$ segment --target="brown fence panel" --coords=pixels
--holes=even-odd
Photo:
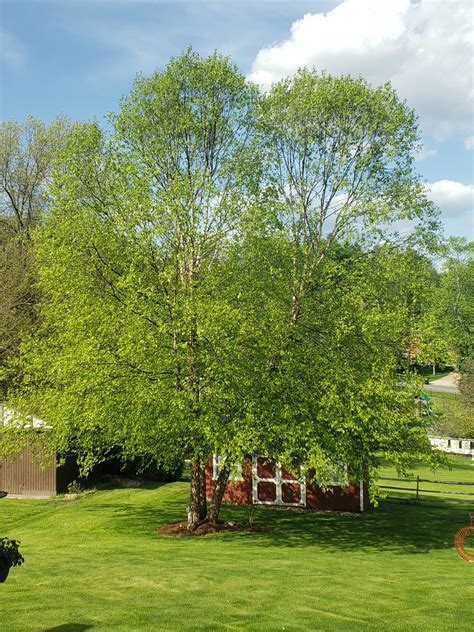
[[[51,456],[48,460],[49,465],[45,468],[40,464],[30,448],[27,447],[19,457],[12,461],[0,461],[0,490],[6,491],[10,494],[21,495],[28,495],[49,496],[56,494],[56,461],[55,456]]]

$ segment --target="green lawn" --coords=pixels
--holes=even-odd
[[[11,570],[7,583],[0,585],[0,630],[7,632],[34,630],[72,632],[109,630],[118,631],[150,630],[179,631],[243,630],[256,631],[345,630],[472,631],[474,626],[474,565],[461,560],[451,545],[455,531],[466,524],[474,503],[454,503],[441,507],[412,506],[387,500],[378,509],[359,516],[260,509],[256,511],[257,520],[272,527],[272,532],[256,534],[234,533],[178,539],[155,536],[154,530],[158,525],[183,519],[187,496],[187,482],[130,489],[103,490],[81,496],[76,500],[16,500],[7,498],[0,501],[0,535],[19,539],[27,563]],[[245,521],[246,509],[226,506],[223,518]]]
[[[462,502],[466,503],[474,509],[474,461],[468,457],[463,456],[449,455],[448,459],[451,469],[443,468],[434,472],[424,465],[413,467],[410,473],[413,478],[419,477],[423,480],[419,483],[420,503],[425,504],[446,504]],[[380,485],[386,485],[394,487],[406,487],[413,491],[401,490],[387,490],[391,498],[405,499],[411,502],[415,500],[416,481],[399,481],[379,480]],[[389,463],[383,460],[380,471],[381,477],[390,478],[399,478],[395,468]],[[458,481],[470,483],[469,485],[454,485],[444,484],[444,481]],[[455,497],[460,492],[466,492],[473,495],[462,495]],[[434,480],[443,481],[443,484],[428,482]],[[456,494],[446,494],[447,491],[458,493]]]

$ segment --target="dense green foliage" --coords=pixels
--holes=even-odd
[[[462,238],[449,238],[443,248],[440,273],[436,273],[427,287],[429,298],[425,303],[424,313],[420,321],[423,334],[419,359],[433,363],[438,362],[454,365],[464,371],[466,364],[473,358],[472,335],[474,325],[474,243]]]
[[[435,363],[439,361],[457,367],[460,373],[459,387],[460,395],[451,397],[433,393],[435,400],[434,410],[437,416],[433,421],[433,432],[451,436],[474,437],[474,362],[472,340],[472,333],[474,329],[474,243],[461,238],[449,238],[444,247],[441,269],[435,276],[432,283],[426,285],[428,294],[420,320],[420,342],[418,359]]]
[[[419,142],[414,114],[389,86],[373,88],[363,80],[304,71],[275,85],[267,95],[259,95],[229,60],[216,54],[204,59],[189,51],[149,78],[139,78],[112,121],[113,132],[108,136],[95,124],[76,125],[60,155],[51,193],[53,204],[35,238],[42,300],[42,325],[25,343],[21,365],[24,375],[14,406],[47,420],[50,430],[42,434],[61,454],[77,453],[86,471],[119,446],[125,459],[148,454],[160,464],[186,455],[192,462],[191,524],[206,516],[203,468],[213,451],[228,457],[223,482],[232,462],[250,453],[268,454],[289,463],[297,459],[313,466],[324,481],[333,461],[345,461],[354,480],[373,477],[379,451],[401,463],[430,452],[426,434],[427,419],[416,412],[416,386],[406,376],[403,389],[396,374],[414,340],[414,325],[422,299],[414,249],[432,238],[436,217],[412,164]],[[392,229],[397,221],[412,221],[413,230],[406,240]],[[214,506],[216,518],[221,499],[216,494]]]
[[[178,480],[182,477],[185,464],[183,458],[176,458],[173,462],[169,457],[165,464],[158,465],[151,455],[146,453],[142,456],[129,460],[124,460],[120,450],[117,450],[117,456],[103,463],[91,472],[91,480],[87,479],[83,482],[88,485],[92,485],[96,479],[100,480],[105,477],[129,478],[133,480],[144,480],[164,482],[172,482]]]
[[[448,242],[448,246],[440,280],[440,286],[437,296],[440,321],[444,325],[443,333],[448,340],[453,351],[456,355],[456,360],[462,371],[467,362],[473,359],[474,352],[472,342],[474,326],[474,243],[460,238],[451,238]]]
[[[4,398],[14,376],[10,360],[18,355],[21,337],[31,328],[37,318],[38,289],[35,284],[32,247],[30,238],[34,227],[38,225],[42,214],[48,205],[48,184],[51,174],[54,157],[71,124],[59,116],[48,126],[30,116],[23,124],[11,120],[0,122],[0,399]]]
[[[461,399],[467,408],[474,410],[474,358],[468,358],[463,365],[463,372],[460,378],[459,387],[461,395]]]

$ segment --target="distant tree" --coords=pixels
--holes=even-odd
[[[436,296],[437,302],[436,312],[439,318],[441,331],[456,355],[457,363],[462,367],[464,363],[473,357],[473,346],[472,339],[474,328],[474,242],[469,242],[464,238],[458,238],[450,237],[447,242],[446,254],[441,272],[439,289]]]
[[[460,379],[459,386],[462,398],[467,407],[469,407],[472,413],[472,418],[474,421],[474,359],[469,359],[464,366],[462,375]]]
[[[463,238],[450,237],[442,247],[443,258],[441,268],[431,283],[427,283],[429,295],[424,308],[420,327],[422,341],[419,358],[420,362],[454,365],[461,368],[473,356],[472,335],[474,327],[474,245]]]
[[[455,365],[460,371],[459,389],[461,394],[455,399],[438,398],[435,402],[435,409],[439,415],[435,421],[433,431],[451,436],[474,437],[474,364],[472,338],[474,327],[474,243],[462,238],[450,237],[444,246],[444,260],[438,276],[437,284],[433,287],[431,303],[426,312],[424,322],[425,326],[424,333],[427,350],[434,350],[433,359],[438,358],[446,363]]]
[[[49,126],[29,116],[23,124],[10,119],[0,123],[0,397],[5,396],[11,376],[7,368],[9,360],[17,354],[22,335],[35,321],[38,293],[34,283],[30,237],[48,203],[47,187],[49,183],[55,154],[70,125],[64,118],[58,117]]]
[[[462,365],[462,372],[459,381],[459,388],[460,392],[459,401],[455,407],[455,412],[451,420],[451,434],[470,438],[474,438],[474,358],[467,358]]]
[[[392,248],[391,252],[392,264],[398,273],[396,284],[390,291],[397,293],[403,301],[405,314],[405,347],[400,348],[400,369],[404,371],[411,370],[417,365],[434,364],[446,350],[446,343],[438,334],[437,322],[433,312],[436,291],[439,283],[439,276],[430,256],[414,248]]]

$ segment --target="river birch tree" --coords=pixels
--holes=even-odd
[[[95,124],[78,125],[70,136],[52,187],[53,208],[35,240],[43,294],[42,327],[24,346],[25,377],[18,397],[50,424],[49,441],[61,452],[78,453],[85,470],[119,446],[126,458],[149,453],[162,461],[177,451],[191,459],[191,487],[188,520],[190,530],[206,519],[217,521],[223,491],[234,461],[259,452],[286,462],[303,461],[329,484],[331,462],[345,460],[354,479],[368,478],[379,453],[418,456],[429,449],[425,421],[416,415],[412,390],[399,388],[395,371],[401,350],[407,343],[403,292],[389,293],[401,283],[389,254],[399,239],[388,227],[398,220],[414,220],[429,233],[432,211],[411,163],[418,144],[415,116],[389,86],[374,89],[361,79],[336,78],[305,70],[275,85],[267,95],[259,95],[229,60],[216,54],[204,59],[190,50],[148,78],[139,78],[113,120],[110,138]],[[204,467],[214,452],[224,457],[208,515]]]

